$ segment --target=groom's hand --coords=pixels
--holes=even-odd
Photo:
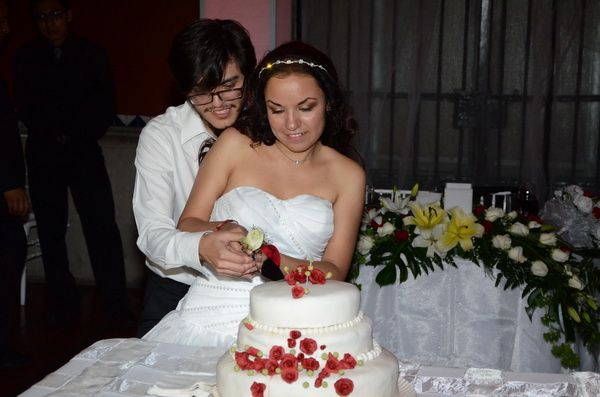
[[[246,235],[246,230],[242,227],[236,224],[227,224],[218,231],[207,234],[200,240],[199,247],[199,255],[204,264],[210,266],[216,274],[231,277],[248,277],[257,270],[252,258],[242,251],[239,240]]]

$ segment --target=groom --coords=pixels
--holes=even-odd
[[[256,64],[254,49],[247,31],[237,21],[202,19],[185,28],[175,37],[170,50],[168,60],[171,71],[181,91],[188,98],[182,105],[168,108],[165,113],[151,120],[141,132],[136,153],[136,176],[133,199],[133,209],[139,234],[137,245],[146,256],[146,265],[150,270],[146,286],[143,309],[138,330],[138,338],[142,336],[161,320],[167,313],[176,308],[178,302],[185,294],[202,266],[209,265],[217,275],[224,269],[236,269],[253,262],[248,256],[230,246],[229,242],[239,240],[244,234],[243,230],[230,220],[225,220],[215,227],[215,232],[189,233],[177,231],[176,226],[192,187],[201,160],[220,133],[235,122],[241,109],[241,98],[245,77],[249,76]]]

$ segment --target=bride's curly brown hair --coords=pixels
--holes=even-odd
[[[352,115],[339,83],[336,70],[330,58],[319,50],[305,43],[298,41],[292,41],[281,45],[271,51],[261,60],[245,85],[244,100],[244,107],[236,123],[235,127],[257,144],[273,145],[276,140],[268,121],[266,104],[264,94],[266,84],[272,77],[291,74],[300,74],[312,76],[325,94],[327,110],[326,111],[324,131],[320,139],[322,143],[355,160],[362,164],[360,156],[351,143],[352,138],[356,134],[358,125]],[[298,61],[302,59],[303,63],[276,63],[276,61]]]

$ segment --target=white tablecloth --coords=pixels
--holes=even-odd
[[[521,298],[522,289],[504,291],[501,287],[496,288],[491,277],[486,276],[483,269],[468,261],[456,259],[457,268],[446,266],[444,271],[437,269],[428,275],[423,275],[414,280],[411,274],[405,283],[379,287],[374,280],[381,267],[362,266],[358,282],[362,287],[362,309],[374,322],[374,335],[381,345],[394,353],[399,359],[432,366],[451,367],[482,367],[524,372],[561,372],[560,362],[551,354],[550,347],[543,339],[544,328],[539,320],[543,313],[537,310],[531,322],[525,311],[526,301]],[[592,357],[583,347],[577,347],[582,360],[581,371],[598,371],[597,358]]]
[[[214,368],[221,353],[210,349],[152,342],[136,339],[111,339],[99,341],[77,355],[65,365],[24,392],[20,397],[62,396],[67,397],[94,396],[107,397],[144,396],[149,388],[154,384],[166,388],[185,388],[199,381],[213,383],[215,379]],[[402,363],[400,367],[400,376],[414,385],[419,396],[427,397],[492,395],[497,396],[568,396],[579,397],[598,396],[600,392],[600,375],[595,373],[551,374],[515,373],[474,369],[462,369],[431,367]],[[377,397],[373,396],[356,396],[361,397]]]

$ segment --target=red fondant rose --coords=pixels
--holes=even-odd
[[[273,346],[270,351],[269,353],[269,357],[270,359],[279,360],[281,359],[285,352],[284,348],[280,346]]]
[[[256,357],[254,360],[254,367],[253,369],[258,372],[262,371],[263,368],[265,368],[267,360],[267,359]]]
[[[325,365],[327,370],[332,373],[337,373],[342,367],[338,359],[330,353],[329,352],[328,357],[328,358]]]
[[[345,353],[343,358],[340,362],[343,368],[346,369],[354,369],[357,363],[355,359],[351,354],[347,353]]]
[[[247,353],[251,356],[258,357],[260,352],[257,348],[251,346],[246,349],[246,353]]]
[[[307,370],[311,370],[314,371],[318,370],[320,366],[319,361],[314,358],[310,357],[302,359],[302,367]]]
[[[290,337],[294,339],[299,339],[301,336],[301,332],[297,330],[294,330],[290,331]]]
[[[296,347],[296,340],[291,338],[288,338],[287,340],[288,348],[290,348],[291,349]]]
[[[235,360],[237,365],[243,370],[247,369],[250,364],[249,357],[249,355],[245,352],[235,352]]]
[[[292,296],[294,299],[298,299],[302,297],[305,293],[305,291],[304,287],[297,285],[296,285],[292,287]]]
[[[283,368],[281,372],[281,377],[284,381],[288,383],[292,383],[296,381],[298,378],[298,372],[297,368]]]
[[[278,367],[278,361],[270,358],[271,359],[266,360],[264,368],[267,369],[268,373],[270,376],[274,375]]]
[[[326,282],[326,276],[325,274],[322,270],[315,268],[311,271],[311,273],[309,277],[309,281],[313,284],[325,284]]]
[[[264,396],[264,392],[266,388],[266,385],[262,383],[253,382],[252,386],[251,384],[251,389],[252,397],[262,397]]]
[[[347,396],[352,393],[353,389],[353,381],[347,378],[339,378],[334,384],[335,389],[337,394],[341,396]]]
[[[282,356],[282,357],[280,361],[280,368],[297,368],[297,359],[294,355],[287,353]]]
[[[300,350],[306,354],[308,355],[312,355],[317,349],[317,344],[315,340],[310,338],[306,338],[300,341]]]

